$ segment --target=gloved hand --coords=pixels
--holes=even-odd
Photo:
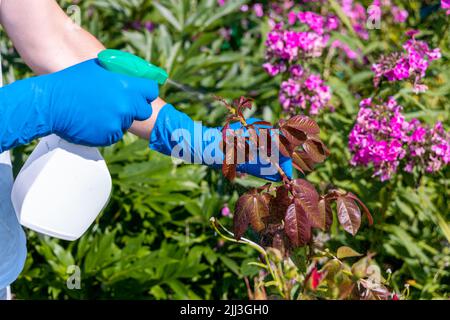
[[[161,109],[159,113],[150,137],[150,148],[161,153],[183,159],[188,162],[200,163],[211,166],[216,168],[220,168],[223,162],[224,155],[219,145],[222,138],[222,127],[210,128],[202,126],[199,122],[195,122],[185,114],[177,110],[172,105],[168,104]],[[238,172],[245,173],[272,181],[277,181],[281,180],[281,176],[271,164],[258,157],[255,164],[247,163],[238,164],[237,169]],[[292,176],[292,160],[279,153],[279,158],[278,163],[289,178]],[[236,130],[242,128],[241,123],[233,123],[229,129]],[[260,120],[251,118],[246,121],[250,124]],[[255,125],[258,129],[262,125]],[[274,170],[266,170],[271,167]]]
[[[104,146],[112,144],[121,139],[124,131],[128,130],[134,120],[147,120],[151,115],[152,111],[149,103],[158,97],[158,88],[156,82],[146,79],[123,75],[105,70],[99,63],[97,59],[92,59],[68,68],[56,73],[35,77],[15,82],[0,89],[0,152],[7,150],[15,146],[28,143],[33,139],[54,133],[66,140],[73,143],[91,146]]]

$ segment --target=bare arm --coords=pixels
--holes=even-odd
[[[55,72],[81,62],[95,57],[104,47],[94,36],[74,23],[59,6],[55,0],[0,0],[0,21],[17,50],[28,66],[37,74],[43,74]],[[158,97],[152,104],[153,114],[148,120],[140,122],[135,121],[130,129],[130,132],[148,140],[157,117],[159,111],[166,103]]]

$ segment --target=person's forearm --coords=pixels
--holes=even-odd
[[[57,4],[55,0],[0,0],[0,21],[17,50],[28,66],[37,74],[43,74],[55,72],[81,62],[95,57],[104,47],[94,36],[74,23]],[[151,118],[141,123],[135,122],[129,131],[143,138],[148,139],[159,111],[166,103],[159,98],[152,103],[153,112]]]
[[[38,74],[42,74],[54,72],[88,59],[95,57],[104,47],[98,40],[89,33],[75,24],[58,5],[54,0],[1,0],[0,9],[0,20],[15,47],[28,66]]]
[[[129,131],[130,132],[144,139],[149,140],[156,121],[158,117],[160,110],[167,104],[162,98],[158,98],[151,103],[152,109],[152,114],[150,118],[144,121],[134,121]]]

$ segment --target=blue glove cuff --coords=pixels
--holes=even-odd
[[[174,108],[171,104],[166,104],[160,111],[151,135],[149,146],[151,149],[167,155],[182,159],[189,163],[193,163],[211,165],[219,168],[223,158],[223,152],[216,153],[219,148],[215,148],[221,139],[221,132],[219,128],[209,128],[204,126],[199,122],[193,121],[190,117]]]

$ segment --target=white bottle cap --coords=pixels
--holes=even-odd
[[[68,142],[55,135],[51,135],[42,139],[25,163],[16,179],[12,190],[11,199],[19,221],[22,225],[40,233],[67,240],[75,240],[82,236],[108,202],[112,187],[111,177],[105,162],[100,153],[96,148],[77,145]]]

